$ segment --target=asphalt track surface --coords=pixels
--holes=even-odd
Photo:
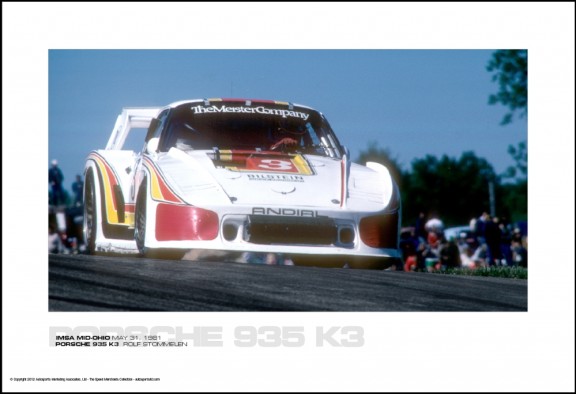
[[[307,311],[411,311],[416,312],[441,311],[527,311],[527,280],[384,271],[246,264],[217,261],[176,261],[139,258],[78,255],[50,255],[49,256],[49,311]]]

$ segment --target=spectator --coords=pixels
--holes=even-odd
[[[402,261],[404,261],[404,271],[416,271],[418,268],[417,254],[419,245],[425,243],[424,239],[419,239],[416,235],[416,228],[410,228],[409,231],[403,231],[401,234],[400,243],[400,247],[402,255]]]
[[[406,258],[404,267],[404,271],[409,272],[416,271],[418,267],[417,259],[416,255],[411,255]]]
[[[440,262],[443,269],[448,268],[455,268],[460,267],[461,263],[460,254],[459,249],[456,243],[453,239],[449,240],[444,239],[441,245],[440,250]]]
[[[62,187],[62,185],[64,178],[62,172],[58,166],[58,160],[52,160],[52,165],[49,171],[49,182],[51,186],[52,194],[52,204],[57,206],[65,203],[65,199]]]
[[[512,232],[509,224],[504,217],[499,225],[501,237],[500,245],[501,257],[502,264],[507,265],[512,265],[512,257],[511,246]]]
[[[443,222],[439,219],[434,216],[426,222],[425,227],[426,231],[428,232],[426,240],[432,249],[434,249],[437,255],[439,251],[440,243],[444,236],[443,232],[444,230],[444,226]]]
[[[417,266],[417,270],[420,271],[424,271],[425,269],[425,260],[427,253],[428,255],[429,248],[426,242],[422,242],[418,244],[416,256]]]
[[[439,268],[439,258],[438,249],[433,248],[426,243],[422,243],[418,246],[417,261],[417,265],[419,269],[424,270],[428,272],[432,272]]]
[[[488,215],[486,215],[485,230],[484,228],[485,236],[485,240],[488,247],[488,261],[489,265],[500,265],[501,255],[501,233],[498,222],[499,222],[497,217],[492,218]]]
[[[472,218],[469,223],[470,231],[475,235],[476,235],[477,221],[477,219],[476,218]]]
[[[432,231],[438,234],[442,234],[444,227],[444,223],[439,219],[435,217],[430,218],[425,224],[425,230],[429,232]]]
[[[72,184],[72,188],[74,195],[74,204],[75,206],[79,206],[83,205],[83,181],[81,175],[76,175],[76,181]]]
[[[417,248],[420,242],[424,242],[423,240],[421,241],[416,237],[416,232],[415,228],[411,228],[407,231],[402,231],[400,238],[399,245],[402,255],[402,260],[405,261],[410,256],[415,256],[416,254]]]
[[[471,258],[475,265],[475,267],[487,267],[488,265],[489,257],[488,248],[486,244],[485,243],[480,245],[479,245],[475,251],[474,252]]]
[[[425,241],[427,236],[427,232],[425,228],[426,218],[425,214],[424,212],[420,212],[418,218],[417,218],[414,226],[415,228],[415,234],[416,236],[420,241],[421,242]]]
[[[463,245],[461,249],[460,255],[461,265],[464,268],[472,269],[476,268],[476,264],[474,260],[473,261],[474,250],[473,248],[467,245]]]
[[[487,212],[483,212],[481,216],[475,221],[475,228],[474,230],[476,238],[479,244],[481,245],[486,243],[485,232],[485,228],[486,224],[489,219],[489,216]]]
[[[48,252],[51,253],[63,253],[64,249],[64,245],[61,238],[60,234],[55,230],[54,226],[50,225],[49,224],[48,246]]]
[[[440,238],[438,234],[434,231],[430,231],[429,233],[428,231],[428,235],[426,240],[428,244],[431,248],[436,249],[439,247],[440,242]]]
[[[523,236],[520,228],[519,227],[515,227],[513,231],[511,242],[515,242],[514,241],[521,243],[519,244],[522,244]]]
[[[527,268],[527,262],[528,258],[527,251],[522,244],[522,243],[516,240],[513,240],[511,245],[513,262],[513,265],[522,267]]]

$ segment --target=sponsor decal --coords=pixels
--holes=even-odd
[[[248,180],[257,181],[290,182],[304,182],[304,177],[300,175],[295,175],[273,174],[247,174]]]
[[[256,207],[252,207],[252,215],[270,215],[285,216],[308,217],[319,217],[318,212],[314,210],[301,209],[287,208],[278,208]]]
[[[221,150],[219,158],[219,164],[223,164],[224,167],[232,171],[270,173],[289,173],[301,175],[314,175],[311,167],[301,154],[292,155],[272,154],[268,153],[262,154],[253,154],[257,152],[230,150]],[[249,180],[275,180],[280,181],[291,179],[285,178],[279,178],[253,177]],[[304,182],[300,176],[293,179],[299,182]]]
[[[194,114],[217,113],[243,113],[260,114],[276,116],[281,116],[282,118],[286,118],[290,117],[299,119],[308,120],[309,114],[302,112],[284,109],[274,109],[261,106],[255,107],[229,107],[225,105],[219,106],[211,105],[213,106],[206,106],[199,105],[190,108],[194,111]]]

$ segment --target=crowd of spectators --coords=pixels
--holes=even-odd
[[[514,225],[484,212],[477,218],[471,219],[469,225],[454,228],[456,232],[445,229],[442,221],[436,217],[427,218],[424,213],[420,214],[414,226],[403,229],[400,244],[405,271],[413,271],[430,272],[455,268],[475,269],[482,267],[505,266],[517,266],[527,268],[528,260],[528,246],[527,227],[519,224]]]
[[[81,175],[77,175],[75,181],[72,185],[73,196],[69,195],[63,186],[64,176],[58,165],[58,160],[52,160],[49,170],[49,191],[48,198],[49,206],[48,253],[74,254],[82,252],[86,249],[83,240],[82,224],[83,218],[83,183]]]

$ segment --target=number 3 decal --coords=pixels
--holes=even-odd
[[[260,161],[258,165],[258,167],[271,170],[285,171],[289,171],[293,169],[293,166],[291,161],[272,159],[265,159]]]

